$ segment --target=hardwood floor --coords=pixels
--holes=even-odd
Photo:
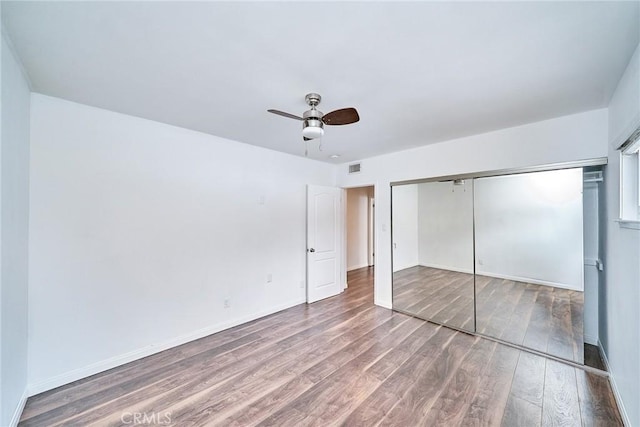
[[[393,276],[393,307],[421,318],[430,320],[474,332],[474,288],[473,275],[469,274],[419,266],[415,266],[395,272]]]
[[[601,356],[599,348],[597,346],[585,343],[584,362],[585,365],[604,371],[608,371]]]
[[[475,330],[479,333],[579,363],[584,363],[583,320],[584,293],[570,290],[477,275],[475,280],[476,300]],[[473,275],[421,266],[416,266],[394,273],[394,307],[419,317],[473,332],[473,298],[474,288]]]
[[[478,332],[529,348],[580,363],[584,363],[584,343],[583,320],[584,293],[560,288],[493,278],[484,276],[476,276],[477,308],[476,320]]]
[[[607,378],[481,338],[462,333],[373,305],[373,269],[361,269],[349,274],[349,289],[341,295],[309,305],[301,305],[157,354],[33,397],[29,398],[21,420],[20,426],[97,425],[134,425],[137,416],[138,425],[215,426],[449,426],[622,425]]]

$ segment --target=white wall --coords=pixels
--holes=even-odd
[[[550,203],[558,208],[558,200],[532,199],[531,188],[521,188],[530,198],[523,201],[518,195],[508,194],[507,190],[488,185],[495,181],[480,180],[481,191],[487,191],[496,204],[490,204],[489,209],[494,210],[501,206],[501,201],[527,211],[536,211],[536,219],[533,224],[522,224],[523,232],[517,230],[518,236],[506,232],[502,224],[497,232],[481,228],[482,218],[477,222],[479,243],[478,251],[484,255],[484,265],[475,267],[480,274],[503,277],[510,277],[526,281],[528,265],[518,269],[513,268],[522,264],[520,258],[511,263],[491,264],[490,260],[497,258],[503,261],[512,254],[504,248],[513,248],[514,244],[522,250],[526,250],[524,255],[540,268],[533,271],[538,278],[530,281],[549,284],[558,283],[564,287],[572,287],[562,282],[576,280],[574,288],[582,288],[580,273],[582,266],[581,242],[583,235],[577,228],[583,221],[585,241],[584,248],[585,256],[592,262],[584,267],[585,312],[584,327],[585,340],[593,345],[598,343],[598,292],[599,272],[594,261],[599,258],[599,238],[598,233],[599,221],[597,184],[584,191],[584,222],[581,216],[579,203],[582,181],[581,171],[569,172],[572,179],[571,184],[555,186],[547,196],[571,193],[573,201],[568,212],[562,209],[558,218],[545,217],[539,220],[541,211],[555,215],[554,211],[547,211],[546,206]],[[473,273],[473,196],[471,180],[466,180],[465,186],[454,186],[452,182],[434,182],[408,185],[418,187],[419,265]],[[521,239],[530,243],[539,237],[540,226],[545,222],[553,224],[563,220],[572,222],[568,227],[572,235],[562,242],[549,245],[548,241],[543,244],[544,253],[535,253],[523,247]],[[570,264],[572,268],[568,271],[557,271]],[[482,207],[490,201],[486,199],[479,203]],[[558,235],[552,234],[549,240],[556,240]],[[488,266],[498,271],[487,271]],[[523,176],[517,176],[516,181],[522,180]],[[519,219],[532,218],[528,215]],[[526,187],[530,180],[525,180]],[[568,172],[559,171],[561,175]]]
[[[421,265],[469,273],[473,273],[474,225],[474,208],[475,212],[475,246],[477,262],[476,272],[484,275],[579,290],[583,290],[582,203],[582,170],[576,169],[476,179],[475,181],[467,180],[464,185],[455,185],[451,182],[434,182],[418,184],[419,200],[419,256]]]
[[[418,193],[416,185],[406,185],[393,187],[393,210],[392,214],[393,218],[393,272],[407,268],[415,266],[419,264],[418,248]],[[388,251],[384,251],[382,256],[376,256],[377,265],[381,263],[385,264],[385,260],[391,259]],[[378,276],[377,272],[378,267],[376,266],[375,277],[376,282]],[[380,248],[378,247],[375,252],[378,255]],[[376,211],[379,212],[378,206],[376,201]]]
[[[359,174],[348,174],[348,164],[341,165],[338,171],[338,186],[350,187],[376,183],[376,233],[378,237],[376,245],[375,304],[391,308],[391,284],[390,195],[389,182],[475,172],[538,165],[602,157],[607,156],[607,109],[596,110],[455,140],[366,159],[361,162],[362,170]]]
[[[473,273],[473,189],[471,180],[466,180],[464,185],[455,185],[451,182],[434,182],[417,184],[418,190],[419,264],[424,266],[468,273]]]
[[[369,266],[369,203],[371,198],[373,198],[373,187],[347,188],[346,195],[347,200],[346,205],[347,251],[347,271]]]
[[[1,338],[0,375],[1,379],[0,426],[16,424],[26,399],[27,371],[27,324],[28,306],[27,299],[28,277],[29,153],[29,132],[30,90],[18,60],[14,56],[3,32],[1,49],[2,83],[0,174],[0,204],[1,210],[0,233],[0,270]]]
[[[32,394],[160,350],[305,301],[306,211],[306,184],[335,185],[334,166],[175,127],[44,96],[32,94],[29,322],[29,390]],[[224,300],[229,300],[231,308],[224,308]],[[267,283],[267,274],[272,274],[273,282]]]
[[[582,168],[550,171],[494,177],[481,178],[474,181],[475,202],[474,206],[475,224],[476,270],[478,274],[546,285],[582,291],[584,270],[583,231]]]
[[[622,400],[624,410],[631,425],[640,426],[640,255],[640,230],[622,228],[616,220],[619,216],[619,172],[619,153],[616,149],[640,124],[640,45],[636,50],[611,100],[609,107],[608,151],[609,161],[606,172],[607,233],[605,266],[606,284],[601,289],[600,338],[608,360],[616,390]]]

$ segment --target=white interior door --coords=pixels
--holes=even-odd
[[[342,290],[339,280],[339,249],[340,245],[339,236],[339,214],[340,200],[338,188],[309,185],[307,193],[307,302],[309,303],[339,294]]]

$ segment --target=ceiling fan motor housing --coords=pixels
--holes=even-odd
[[[311,109],[303,113],[303,137],[311,139],[315,139],[323,136],[324,130],[323,131],[324,124],[321,119],[322,119],[323,113],[315,108]]]
[[[313,118],[309,118],[304,120],[303,125],[303,136],[310,139],[314,139],[322,137],[324,133],[323,127],[324,125],[322,121],[318,119]]]

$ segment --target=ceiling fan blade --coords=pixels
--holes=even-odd
[[[327,125],[344,125],[353,123],[358,122],[360,118],[356,109],[354,108],[346,108],[342,109],[336,110],[326,114],[323,116],[322,121]]]
[[[295,115],[277,110],[271,109],[268,110],[268,112],[279,115],[285,117],[302,121],[305,120],[301,117],[295,116]]]

